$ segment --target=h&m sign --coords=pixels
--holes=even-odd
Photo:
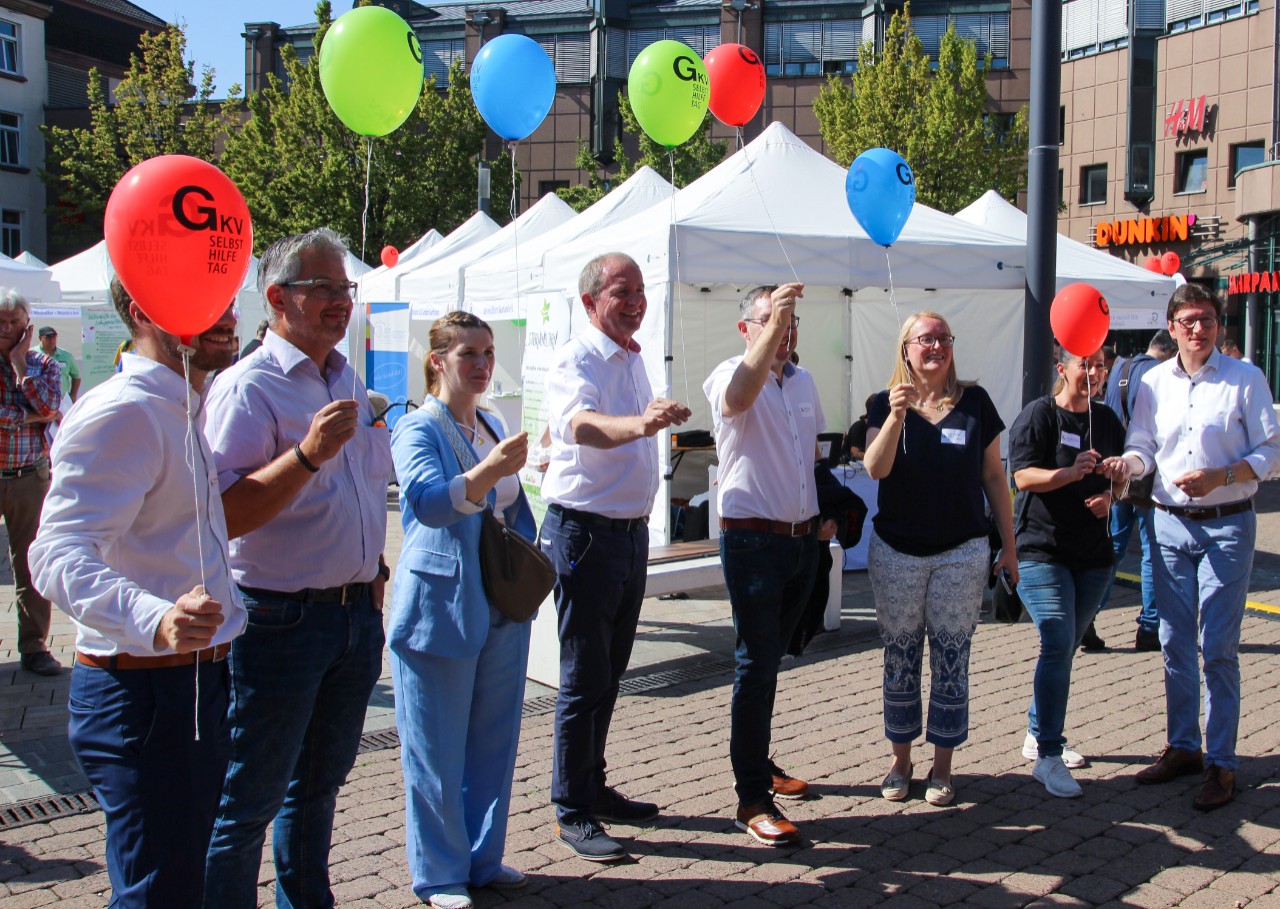
[[[1164,121],[1163,137],[1182,135],[1190,133],[1199,133],[1204,130],[1206,119],[1206,96],[1202,95],[1197,98],[1181,99],[1173,102]]]

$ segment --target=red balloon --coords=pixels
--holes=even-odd
[[[1172,276],[1179,271],[1181,261],[1177,253],[1170,251],[1163,254],[1160,258],[1161,271],[1167,276]]]
[[[725,124],[740,128],[754,117],[763,100],[766,83],[765,68],[758,55],[748,47],[734,43],[720,44],[708,53],[703,60],[710,84],[709,107],[712,113]]]
[[[233,302],[248,270],[252,249],[252,226],[246,202],[235,184],[213,164],[178,154],[150,158],[129,170],[112,191],[105,210],[104,231],[110,261],[125,288],[151,320],[164,331],[183,337],[191,337],[211,327]]]
[[[1098,290],[1086,283],[1074,283],[1061,289],[1052,302],[1050,320],[1053,333],[1061,345],[1070,353],[1079,357],[1089,357],[1101,348],[1110,328],[1110,315],[1108,303]]]
[[[383,265],[388,268],[392,268],[398,263],[399,257],[399,252],[393,245],[386,245],[381,251],[380,258]]]
[[[1163,268],[1161,258],[1156,256],[1150,256],[1145,259],[1143,266],[1144,268],[1157,274],[1161,274]]]

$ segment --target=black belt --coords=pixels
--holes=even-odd
[[[777,522],[760,518],[726,518],[719,518],[719,525],[721,530],[743,530],[753,532],[768,533],[791,537],[802,537],[807,536],[814,531],[816,524],[813,518],[798,522]]]
[[[370,582],[357,582],[330,588],[318,589],[310,588],[287,592],[240,586],[242,592],[255,599],[276,599],[314,603],[335,603],[343,605],[351,605],[358,601],[366,594],[370,592]]]
[[[1158,502],[1153,503],[1156,507],[1174,516],[1196,521],[1204,521],[1237,514],[1253,510],[1253,504],[1251,498],[1219,506],[1191,507],[1168,505]]]
[[[644,516],[635,518],[623,519],[612,518],[581,510],[563,507],[557,504],[548,505],[547,511],[554,513],[562,520],[569,519],[588,525],[605,527],[618,532],[630,532],[649,523],[649,516]]]
[[[0,479],[14,479],[35,473],[40,469],[48,466],[48,460],[43,458],[32,464],[12,469],[0,469]]]

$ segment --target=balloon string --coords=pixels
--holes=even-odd
[[[739,126],[735,127],[736,141],[736,148],[739,150],[743,149],[745,145],[742,128],[743,127]]]
[[[515,265],[516,291],[516,320],[518,361],[517,375],[523,377],[523,364],[525,348],[526,327],[520,285],[519,247],[518,236],[516,165],[516,153],[518,142],[513,141],[508,145],[511,162],[511,197],[509,205],[513,235],[513,248]],[[525,416],[525,401],[522,393],[521,398],[521,430],[523,427]]]
[[[691,399],[688,381],[689,365],[685,347],[684,308],[682,304],[682,285],[680,273],[680,250],[678,238],[678,222],[676,210],[676,181],[674,165],[674,148],[668,148],[669,170],[671,181],[670,209],[671,214],[672,236],[676,270],[676,280],[675,284],[676,302],[675,310],[679,324],[682,366],[685,391],[684,402],[686,406]],[[670,395],[671,391],[668,386],[665,394]]]
[[[888,245],[885,250],[888,274],[890,299],[896,325],[900,327],[902,323],[898,309]],[[913,386],[919,389],[914,372],[910,367],[905,348],[900,352],[907,364],[908,373],[911,377]],[[907,451],[905,414],[901,436],[903,452]]]
[[[373,144],[372,137],[366,136],[366,173],[364,187],[364,202],[361,220],[361,247],[360,262],[365,262],[367,236],[367,223],[370,204],[370,188]],[[353,302],[353,314],[356,324],[355,338],[357,347],[361,342],[363,334],[363,304],[360,284],[357,280],[356,298]],[[352,399],[356,400],[359,377],[355,365],[356,350],[352,349],[350,360],[353,372]]]
[[[200,516],[200,488],[195,455],[195,446],[199,444],[195,427],[192,394],[190,363],[192,349],[184,343],[180,348],[182,355],[186,396],[186,415],[185,460],[191,472],[193,483],[193,497],[195,509],[195,519],[201,588],[207,592],[203,538],[203,523]],[[194,740],[200,742],[200,692],[199,651],[194,652],[195,667],[194,712]]]
[[[773,219],[764,195],[756,178],[750,158],[745,145],[741,149],[747,164],[747,170],[755,187],[765,213],[780,249],[796,283],[801,283],[796,270],[788,254],[782,239]]]

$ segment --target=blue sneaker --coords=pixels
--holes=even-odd
[[[654,803],[640,801],[629,799],[612,787],[607,787],[598,794],[591,813],[597,819],[613,823],[636,824],[652,820],[659,816],[658,806]]]
[[[577,820],[558,820],[555,825],[555,838],[577,856],[589,861],[602,862],[616,861],[625,858],[627,854],[620,843],[608,836],[595,817],[583,815]]]

